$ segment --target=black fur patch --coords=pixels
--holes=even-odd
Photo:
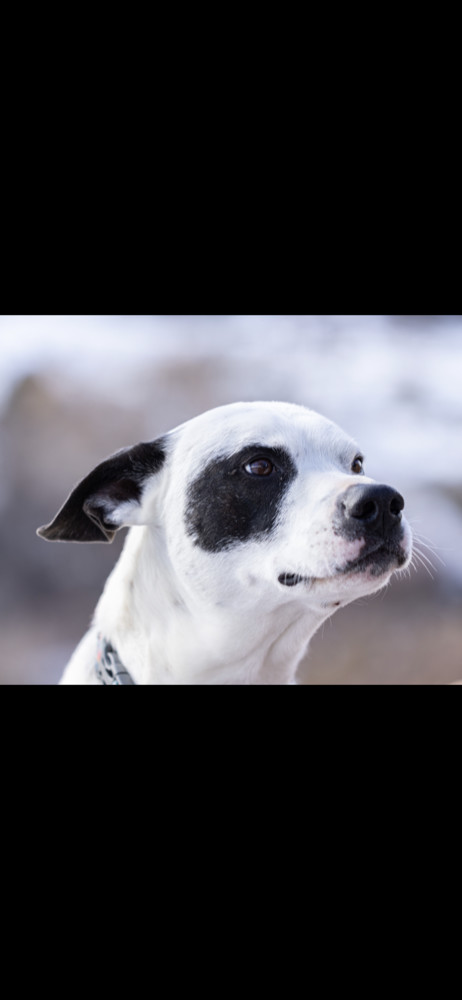
[[[258,443],[245,448],[231,456],[221,457],[210,462],[189,487],[185,519],[188,533],[193,536],[200,547],[209,552],[219,552],[241,542],[268,534],[274,526],[282,500],[297,471],[292,459],[284,448],[269,448]],[[245,471],[245,464],[259,458],[265,458],[273,463],[273,471],[267,476],[251,475]]]
[[[162,438],[152,442],[142,443],[121,450],[108,458],[100,464],[76,486],[52,522],[38,529],[37,534],[44,539],[53,541],[112,542],[119,525],[112,523],[108,512],[117,504],[132,501],[139,502],[144,482],[148,477],[159,470],[164,463],[165,455]]]

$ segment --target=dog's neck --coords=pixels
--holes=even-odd
[[[114,645],[123,663],[137,684],[174,683],[286,684],[294,682],[298,664],[306,650],[309,640],[328,614],[309,609],[293,594],[280,605],[276,590],[272,600],[245,588],[228,603],[220,594],[211,599],[210,592],[201,592],[200,581],[183,580],[174,570],[166,547],[152,529],[138,528],[130,532],[120,559],[109,578],[96,610],[94,624]]]

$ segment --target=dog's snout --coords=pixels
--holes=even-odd
[[[338,512],[343,526],[350,529],[352,534],[358,535],[365,532],[374,532],[386,536],[401,522],[401,513],[404,507],[404,498],[393,488],[388,486],[375,484],[363,485],[358,484],[347,489],[337,501]]]

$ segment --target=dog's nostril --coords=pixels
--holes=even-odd
[[[368,522],[376,519],[379,510],[378,505],[374,500],[367,500],[363,502],[356,504],[354,508],[350,512],[352,517]]]
[[[390,504],[390,511],[394,516],[400,516],[405,504],[404,505],[404,500],[402,496],[397,493],[393,498]]]

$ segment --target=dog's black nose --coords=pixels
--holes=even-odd
[[[404,506],[404,499],[396,490],[388,486],[376,484],[362,485],[358,484],[347,489],[337,500],[337,523],[344,533],[353,537],[368,533],[378,534],[386,537],[401,521],[401,512]]]

